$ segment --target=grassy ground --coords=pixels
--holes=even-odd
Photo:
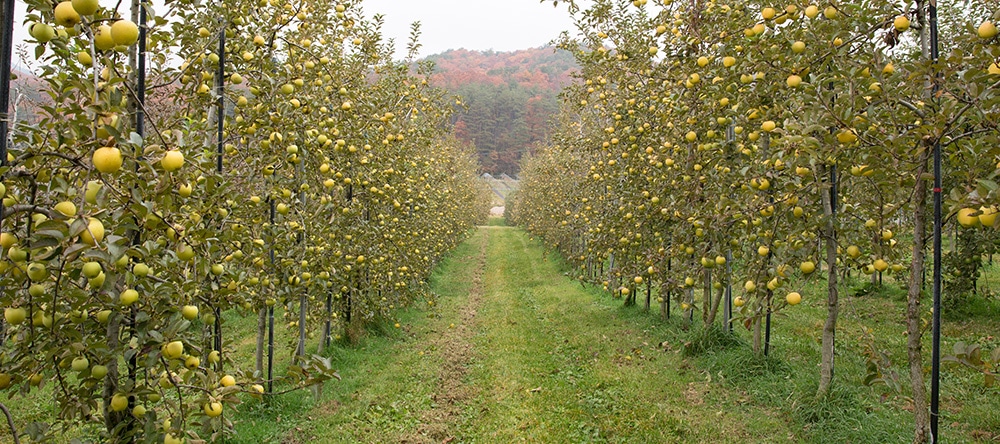
[[[329,382],[319,398],[297,391],[265,402],[249,399],[228,411],[237,428],[228,443],[369,442],[441,443],[576,442],[640,443],[701,442],[768,443],[778,442],[853,443],[908,442],[912,435],[905,364],[903,304],[904,293],[890,277],[875,291],[852,279],[844,285],[834,394],[821,402],[813,400],[818,374],[819,338],[824,312],[819,295],[826,282],[820,279],[792,284],[805,295],[804,303],[775,317],[770,358],[755,356],[747,344],[750,333],[738,326],[734,336],[696,324],[684,331],[677,312],[667,321],[636,307],[624,308],[618,299],[569,279],[563,262],[520,231],[498,219],[481,228],[439,265],[431,281],[435,303],[400,311],[396,319],[374,324],[356,345],[340,342],[323,352],[332,357],[344,380]],[[996,388],[984,388],[981,375],[946,365],[942,382],[942,436],[949,442],[992,442],[1000,436],[1000,405]],[[945,351],[958,339],[997,345],[1000,311],[996,301],[980,300],[973,316],[945,321]],[[236,339],[238,360],[252,363],[254,317],[226,316],[227,331],[243,332]],[[880,357],[888,384],[863,385],[868,354]],[[988,278],[1000,283],[1000,270],[988,269]],[[710,351],[694,354],[684,352],[702,344]],[[45,415],[45,408],[20,414]]]

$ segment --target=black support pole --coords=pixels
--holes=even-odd
[[[223,25],[219,32],[219,62],[216,76],[217,112],[217,147],[216,170],[220,177],[223,171],[224,141],[225,105],[224,99],[225,73],[225,64],[226,60],[225,51],[225,24],[224,19],[221,19]],[[214,349],[220,353],[220,359],[216,366],[216,370],[221,372],[223,363],[221,356],[223,346],[222,329],[221,307],[214,305],[213,310],[215,315],[214,332]]]
[[[225,64],[226,62],[225,49],[226,36],[224,23],[219,33],[219,45],[218,49],[219,55],[219,62],[216,76],[217,112],[217,163],[216,168],[217,172],[221,174],[223,170],[224,140],[225,104],[224,98],[225,74]]]
[[[12,52],[14,0],[4,0],[2,22],[0,26],[0,60],[0,103],[3,103],[0,107],[0,166],[7,166],[7,145],[9,120],[10,84],[10,77]],[[4,320],[0,318],[0,345],[3,345],[5,337]],[[2,200],[0,198],[0,215],[5,211]]]
[[[268,345],[267,368],[267,392],[269,395],[273,393],[273,367],[274,345],[274,304],[268,306]],[[269,198],[269,218],[272,229],[274,223],[276,210],[274,200]],[[274,268],[275,259],[274,240],[272,234],[271,239],[271,244],[269,252],[269,256],[272,272]]]
[[[932,354],[930,416],[931,442],[936,443],[940,442],[938,432],[939,410],[939,398],[941,321],[942,255],[942,157],[940,139],[934,143],[933,159],[934,169],[934,186],[933,191],[934,211],[933,256],[934,261],[933,274]],[[929,15],[931,54],[932,63],[937,63],[939,56],[938,25],[937,18],[937,0],[929,0]],[[938,76],[935,71],[933,87],[934,94],[939,90]]]
[[[0,124],[0,160],[0,166],[7,166],[8,141],[10,89],[12,49],[14,10],[14,0],[4,0],[2,23],[0,23],[0,37],[2,41],[0,45]],[[0,214],[3,210],[3,204],[0,200]]]

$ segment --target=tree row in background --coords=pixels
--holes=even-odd
[[[487,212],[489,198],[477,175],[473,151],[447,134],[453,99],[429,83],[430,64],[410,70],[419,29],[414,27],[409,61],[392,61],[392,47],[380,37],[381,18],[365,19],[359,1],[332,3],[311,0],[225,1],[120,2],[27,0],[30,37],[22,62],[41,79],[44,98],[31,102],[14,92],[8,153],[2,167],[2,266],[0,304],[4,309],[0,351],[0,390],[15,397],[52,384],[59,414],[51,424],[30,424],[19,432],[33,440],[101,424],[101,442],[181,442],[186,439],[218,440],[231,426],[224,406],[239,402],[238,394],[265,395],[276,382],[283,389],[316,385],[336,376],[325,358],[306,354],[306,339],[319,335],[321,344],[426,296],[423,282],[441,255],[458,243]],[[264,359],[266,328],[275,306],[298,337],[288,374],[272,377]],[[257,368],[239,368],[230,358],[223,312],[258,317]]]
[[[938,63],[932,63],[928,1],[873,1],[775,4],[724,1],[662,2],[597,0],[585,8],[573,1],[559,1],[575,15],[580,37],[565,36],[560,46],[574,53],[582,67],[578,81],[567,90],[552,145],[524,163],[520,192],[508,204],[509,217],[564,253],[584,281],[595,283],[636,304],[637,292],[655,285],[664,311],[674,301],[689,320],[697,314],[708,328],[721,313],[751,331],[753,350],[766,354],[771,316],[808,298],[823,300],[828,312],[823,328],[818,399],[828,395],[833,379],[834,343],[839,306],[838,281],[849,269],[873,276],[890,275],[908,287],[906,317],[908,367],[915,417],[915,442],[928,442],[930,420],[925,383],[926,359],[921,340],[929,314],[923,286],[931,263],[926,257],[931,230],[932,150],[939,143],[945,153],[944,206],[971,245],[947,272],[952,283],[973,282],[964,263],[978,263],[997,238],[992,229],[997,210],[998,114],[1000,107],[1000,50],[994,16],[997,12],[981,2],[959,2],[939,11],[942,49]],[[826,294],[802,294],[801,286],[813,279],[826,279]]]

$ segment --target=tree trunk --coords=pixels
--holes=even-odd
[[[651,280],[647,280],[646,283],[646,297],[644,307],[645,311],[649,311],[651,307]]]
[[[711,309],[710,309],[706,323],[706,328],[714,324],[716,318],[718,313],[719,308],[725,294],[725,287],[720,287],[716,293],[711,303]]]
[[[835,359],[835,336],[839,305],[837,265],[836,214],[836,196],[837,190],[835,169],[827,173],[825,166],[820,168],[821,176],[830,178],[830,188],[821,192],[822,202],[824,214],[827,219],[824,229],[823,235],[826,245],[826,261],[828,269],[827,304],[827,316],[822,333],[821,354],[821,375],[816,397],[817,399],[825,397],[829,392],[833,380]]]
[[[118,358],[116,353],[112,353],[110,358],[107,364],[108,372],[105,378],[102,396],[103,400],[103,413],[105,421],[105,427],[109,435],[114,443],[130,442],[128,439],[124,440],[119,439],[123,430],[118,430],[121,424],[126,418],[126,412],[115,412],[110,409],[112,397],[118,392],[119,384]],[[120,333],[122,314],[114,314],[108,325],[106,331],[107,345],[109,350],[116,350],[120,345]]]
[[[915,424],[914,443],[928,443],[930,418],[924,379],[921,350],[921,320],[920,316],[921,282],[925,259],[924,246],[927,190],[926,179],[922,177],[926,171],[930,150],[925,150],[922,154],[916,175],[917,179],[914,190],[913,220],[914,224],[914,235],[911,271],[908,292],[908,299],[906,316],[908,360],[910,371]]]
[[[702,300],[703,304],[702,311],[702,316],[704,327],[708,329],[710,322],[709,320],[712,302],[711,273],[711,269],[706,268],[703,272],[703,295]]]
[[[667,284],[663,283],[660,288],[660,317],[664,320],[668,319],[668,314],[667,307],[669,302],[669,298],[671,297],[670,293],[667,289]]]
[[[296,357],[304,357],[306,345],[306,320],[308,308],[308,301],[307,297],[304,293],[300,295],[299,306],[299,313],[298,336],[298,343],[296,349]]]

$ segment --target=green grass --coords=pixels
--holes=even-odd
[[[334,352],[345,381],[328,384],[327,394],[309,410],[299,412],[308,423],[278,426],[284,437],[294,436],[326,442],[434,442],[425,421],[438,411],[434,382],[445,363],[439,341],[451,324],[461,322],[460,311],[467,306],[476,270],[476,251],[487,241],[487,261],[482,272],[482,300],[469,338],[474,352],[461,382],[473,392],[449,417],[444,431],[457,442],[769,442],[862,443],[907,442],[912,436],[905,363],[903,308],[906,292],[889,276],[876,288],[854,278],[843,283],[835,386],[830,396],[816,401],[820,330],[825,313],[821,296],[827,283],[819,278],[793,284],[807,296],[803,304],[774,317],[770,357],[752,353],[749,333],[739,325],[732,336],[719,328],[704,330],[697,321],[686,331],[676,311],[668,322],[638,307],[621,307],[621,300],[565,277],[566,265],[519,230],[506,228],[496,219],[442,263],[431,284],[439,302],[437,308],[405,311],[399,315],[406,333],[367,337],[360,346],[338,345]],[[982,387],[982,377],[962,368],[944,367],[941,432],[951,442],[987,442],[1000,428],[996,390]],[[945,323],[945,351],[957,340],[976,341],[999,330],[1000,318],[987,315],[998,308],[995,300],[980,299],[972,317]],[[884,385],[864,386],[867,349],[884,352],[898,377],[899,391]],[[871,330],[871,339],[862,341],[862,327]]]
[[[705,330],[698,320],[686,327],[676,306],[670,320],[659,320],[658,308],[622,307],[622,300],[569,278],[567,264],[518,229],[504,226],[503,219],[496,217],[441,262],[430,280],[431,302],[397,312],[394,319],[375,322],[354,345],[342,340],[325,350],[344,379],[327,383],[319,398],[304,390],[261,401],[250,398],[226,411],[237,427],[226,442],[418,442],[658,443],[687,442],[771,443],[775,442],[850,443],[909,442],[911,435],[903,312],[905,291],[889,276],[880,288],[866,285],[855,278],[843,283],[835,385],[829,397],[815,400],[826,281],[818,276],[789,284],[805,296],[803,303],[774,316],[770,357],[752,353],[749,332],[739,323],[732,334],[718,327]],[[1000,429],[998,390],[983,387],[982,376],[960,367],[943,367],[941,435],[949,442],[990,442]],[[943,342],[946,353],[957,340],[999,346],[1000,312],[996,299],[972,298],[967,316],[946,317]],[[256,319],[233,312],[224,317],[237,362],[251,363]],[[900,387],[863,385],[868,351],[883,353]],[[34,392],[16,418],[43,418],[53,414],[45,401],[51,392]],[[984,272],[983,294],[993,294],[985,282],[1000,282],[1000,270],[990,267]],[[292,343],[287,329],[277,327],[277,344]],[[288,362],[287,347],[279,345],[276,363]],[[929,365],[929,333],[925,347]],[[318,350],[315,338],[308,347]]]
[[[489,226],[507,226],[506,218],[502,217],[491,216],[491,218],[490,216],[486,225]]]

